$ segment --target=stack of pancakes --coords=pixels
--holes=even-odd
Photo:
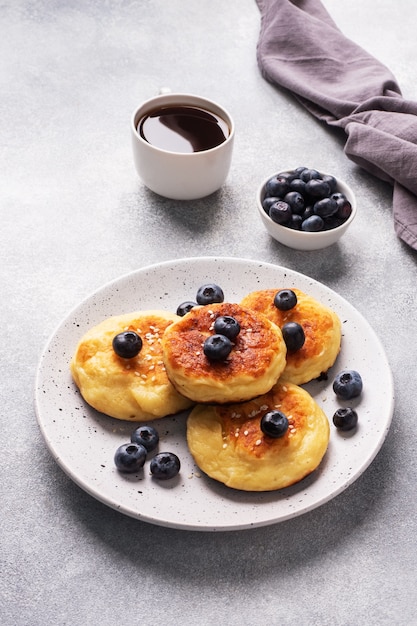
[[[268,491],[282,488],[297,482],[317,468],[327,449],[329,438],[329,423],[321,408],[301,385],[319,377],[333,365],[340,349],[341,325],[337,314],[313,298],[296,289],[297,305],[288,311],[281,311],[273,304],[278,288],[251,292],[238,305],[226,302],[196,307],[182,317],[163,311],[142,311],[109,318],[86,333],[79,343],[70,364],[72,376],[86,402],[98,410],[118,419],[141,422],[162,417],[193,407],[187,421],[187,444],[196,463],[207,475],[233,488],[250,491]],[[218,316],[234,317],[240,325],[240,332],[233,342],[232,350],[225,360],[211,361],[205,356],[203,348],[205,339],[214,333],[214,322]],[[124,330],[133,330],[141,336],[144,345],[136,357],[126,360],[115,353],[112,346],[113,337]],[[274,410],[284,412],[290,426],[281,438],[273,438],[261,432],[260,421],[263,415]],[[303,347],[295,352],[288,352],[280,329],[289,321],[297,322],[304,328],[305,340]]]

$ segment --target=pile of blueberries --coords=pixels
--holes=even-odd
[[[114,456],[114,461],[117,469],[121,472],[130,474],[137,473],[142,469],[149,453],[153,452],[157,448],[159,441],[159,433],[153,426],[143,425],[134,430],[131,436],[131,441],[118,447]],[[161,452],[152,457],[150,464],[150,474],[155,478],[159,480],[167,480],[173,478],[179,473],[181,465],[178,456],[171,452]]]
[[[345,194],[339,192],[337,179],[331,175],[323,174],[316,170],[305,167],[299,167],[293,170],[279,173],[269,179],[265,185],[264,196],[262,200],[263,209],[274,222],[292,229],[310,232],[316,232],[333,229],[344,223],[351,215],[352,207]]]

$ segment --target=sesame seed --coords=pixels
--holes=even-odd
[[[229,444],[225,443],[224,443],[222,447],[223,447],[223,449],[227,448],[227,445]]]
[[[258,439],[255,443],[256,447],[257,446],[261,445],[262,442],[261,439]]]
[[[141,378],[145,380],[147,379],[147,375],[145,374],[141,374]]]
[[[245,430],[244,433],[245,436],[247,436],[249,432],[248,430]]]

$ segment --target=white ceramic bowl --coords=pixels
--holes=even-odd
[[[261,219],[264,225],[271,236],[280,243],[297,250],[315,250],[327,247],[337,242],[350,226],[355,217],[357,209],[355,196],[351,188],[338,178],[337,191],[345,194],[352,207],[352,212],[348,219],[342,224],[336,228],[317,232],[308,232],[299,230],[295,230],[277,223],[272,220],[265,211],[262,205],[263,200],[265,196],[265,186],[268,180],[273,177],[276,173],[267,177],[260,186],[257,192],[256,202],[258,211]]]

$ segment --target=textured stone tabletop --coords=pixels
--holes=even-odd
[[[160,623],[174,625],[403,626],[417,624],[415,599],[416,577],[416,339],[417,333],[416,254],[395,236],[391,212],[392,188],[355,166],[343,153],[344,136],[320,125],[290,95],[264,81],[255,60],[260,18],[255,0],[116,0],[112,2],[4,0],[0,5],[1,268],[2,372],[0,573],[0,622],[5,626],[75,626]],[[312,277],[344,297],[368,320],[384,346],[394,377],[396,401],[392,424],[384,444],[370,467],[344,492],[320,507],[291,520],[250,530],[219,532],[188,531],[158,526],[125,516],[88,495],[63,472],[47,449],[36,419],[34,397],[36,369],[45,344],[62,319],[88,295],[115,278],[151,264],[183,257],[231,256],[277,264]],[[129,135],[130,114],[138,104],[166,86],[178,91],[197,93],[220,102],[232,113],[236,124],[235,152],[229,177],[221,191],[190,206],[160,198],[144,188],[134,172]],[[310,165],[342,177],[356,192],[359,215],[344,238],[329,249],[305,253],[282,247],[268,236],[255,212],[255,192],[262,179],[289,164]],[[417,101],[416,36],[417,4],[411,1],[325,0],[325,5],[342,31],[392,69],[406,97]]]

